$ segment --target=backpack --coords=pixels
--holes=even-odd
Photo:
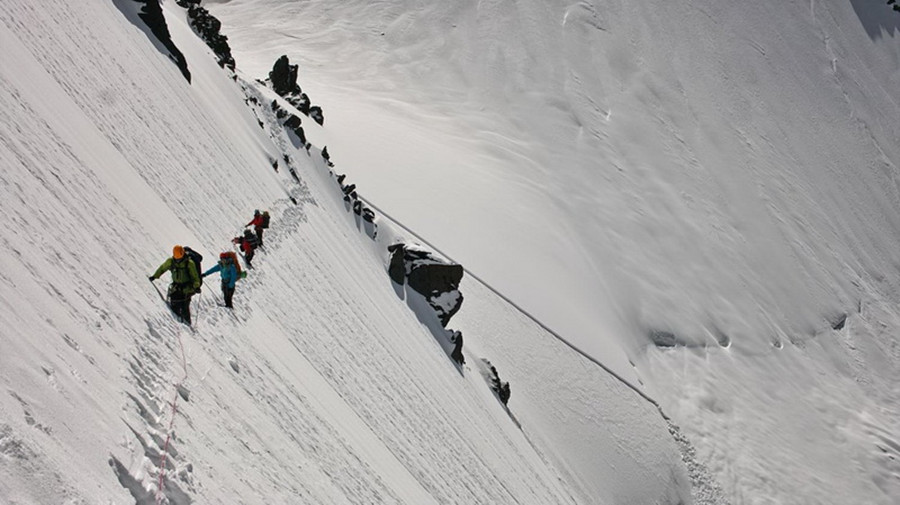
[[[239,260],[238,262],[237,254],[233,251],[227,251],[225,253],[235,267],[239,278],[241,278],[242,274],[242,270]]]
[[[262,220],[261,227],[266,230],[269,226],[270,220],[270,216],[267,210],[262,213]]]
[[[203,281],[202,274],[201,264],[203,256],[189,247],[184,247],[184,251],[186,256],[194,263],[197,270],[198,276],[200,279],[200,284],[201,286]]]

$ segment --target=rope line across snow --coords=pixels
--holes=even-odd
[[[670,421],[670,417],[665,413],[659,403],[642,390],[595,358],[591,356],[539,320],[463,265],[464,271],[479,283],[509,304],[544,330],[582,356],[595,364],[632,390],[655,407],[666,421]],[[417,233],[404,225],[399,221],[385,212],[369,200],[358,194],[358,198],[389,220],[402,228],[419,240],[452,262],[462,265]]]
[[[174,392],[174,398],[170,403],[171,407],[170,420],[167,430],[166,440],[160,458],[158,486],[156,497],[156,501],[157,505],[161,505],[164,497],[164,482],[168,452],[170,442],[174,427],[174,423],[177,413],[177,405],[179,394],[178,390],[186,380],[188,375],[186,364],[186,360],[183,342],[181,338],[182,329],[176,333],[181,353],[181,360],[183,375],[175,385]]]

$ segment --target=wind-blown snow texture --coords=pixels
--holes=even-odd
[[[222,21],[240,65],[248,74],[262,76],[281,53],[300,65],[300,85],[327,113],[326,142],[333,159],[375,204],[417,231],[581,349],[645,389],[681,427],[733,503],[900,503],[900,390],[900,312],[900,191],[897,180],[900,157],[900,16],[881,1],[565,1],[474,2],[230,0],[207,5]],[[521,375],[499,350],[489,356],[516,392]],[[474,308],[468,300],[456,323],[463,328]]]
[[[465,307],[456,317],[466,334],[468,366],[459,368],[450,359],[442,327],[419,295],[389,281],[386,245],[415,238],[387,219],[377,218],[378,233],[346,209],[340,189],[319,154],[330,134],[306,121],[313,149],[297,149],[268,106],[274,96],[247,76],[220,69],[213,54],[188,28],[183,8],[163,3],[172,43],[183,54],[192,77],[190,84],[136,15],[139,3],[0,0],[0,209],[6,219],[0,265],[0,503],[485,503],[723,503],[713,478],[654,406],[476,281],[464,279]],[[248,278],[238,283],[234,313],[218,306],[217,279],[207,277],[203,294],[193,300],[194,330],[175,322],[147,277],[179,242],[201,251],[209,267],[257,207],[270,210],[274,219]],[[514,389],[507,411],[487,385],[475,363],[490,358]],[[285,154],[299,181],[288,175]]]

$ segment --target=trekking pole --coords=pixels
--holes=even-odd
[[[164,296],[157,286],[154,281],[150,281],[150,282],[154,287],[156,291],[164,303],[167,303],[165,298]]]

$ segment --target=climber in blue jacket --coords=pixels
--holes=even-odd
[[[201,275],[205,277],[216,272],[220,272],[221,282],[221,286],[225,303],[225,307],[233,309],[232,300],[235,290],[237,280],[243,277],[236,255],[233,251],[220,253],[218,263]]]

